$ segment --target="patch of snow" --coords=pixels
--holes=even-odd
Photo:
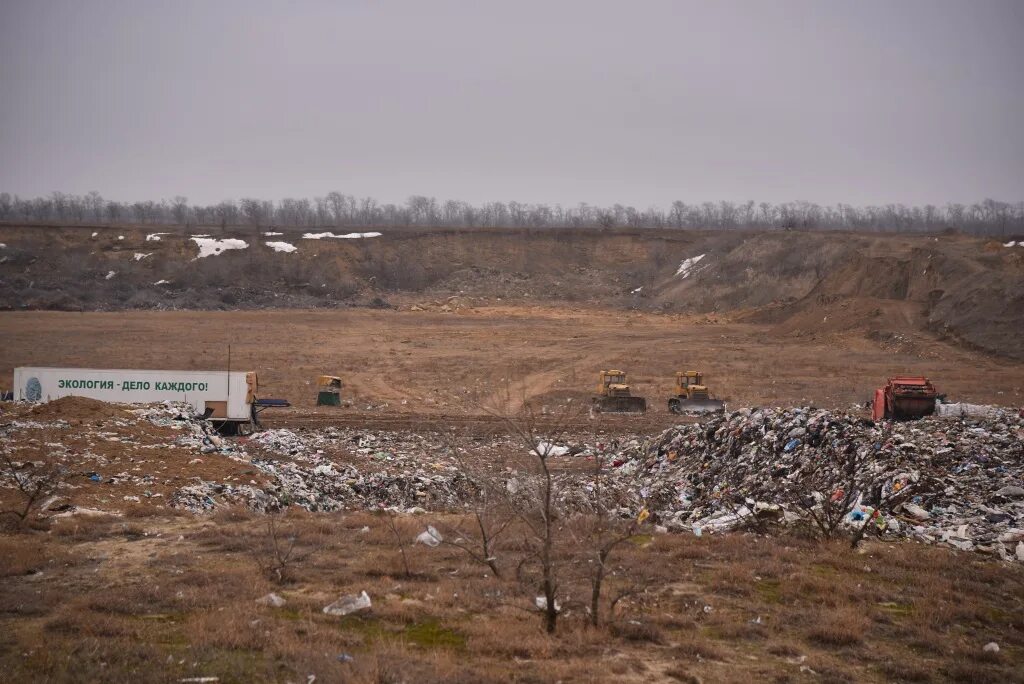
[[[1006,243],[1004,243],[1004,247],[1013,247],[1018,243],[1015,241],[1010,241]],[[1024,241],[1022,241],[1020,246],[1024,246]]]
[[[323,238],[346,239],[371,238],[380,236],[383,234],[379,232],[349,233],[341,235],[337,235],[331,232],[325,232],[321,233],[306,233],[303,235],[303,239],[313,239],[318,240]]]
[[[159,233],[147,234],[145,241],[161,241],[161,236],[171,234],[164,232],[157,232]]]
[[[263,235],[268,237],[279,236],[283,235],[284,234],[280,232],[266,231],[267,232],[263,232]]]
[[[98,236],[98,232],[93,232],[91,235],[92,238],[94,238]]]
[[[212,255],[216,256],[227,250],[244,249],[249,246],[244,240],[231,238],[221,239],[206,238],[195,236],[190,239],[197,244],[199,248],[199,255],[195,258],[204,258]]]
[[[108,280],[112,279],[116,274],[116,271],[111,270],[106,274],[105,279]]]
[[[120,240],[124,240],[124,235],[119,235],[117,239]]]
[[[297,247],[287,242],[273,241],[268,241],[264,243],[277,252],[281,252],[290,253],[296,251]]]
[[[211,236],[208,234],[197,234],[190,237],[195,238],[208,238]]]
[[[639,286],[641,287],[636,288],[631,291],[632,294],[636,294],[642,291],[643,287],[644,286]]]
[[[162,279],[154,283],[154,285],[162,285],[169,284],[169,280]]]
[[[675,274],[677,276],[684,278],[688,277],[697,263],[701,261],[707,254],[702,254],[695,257],[684,259],[681,263]]]
[[[152,255],[154,253],[140,253],[136,252],[135,254],[134,252],[134,260],[136,261],[140,261]]]

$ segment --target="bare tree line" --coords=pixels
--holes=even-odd
[[[276,202],[252,198],[225,201],[212,205],[190,204],[186,197],[176,196],[169,200],[126,202],[106,200],[96,191],[81,196],[56,192],[44,197],[26,198],[0,192],[0,221],[125,224],[315,227],[378,227],[382,226],[582,228],[597,227],[720,229],[754,228],[765,229],[822,229],[901,232],[955,230],[976,234],[1009,235],[1024,233],[1024,202],[1011,203],[988,199],[968,205],[955,203],[909,207],[901,204],[859,207],[846,204],[823,205],[802,201],[775,204],[766,202],[673,202],[667,211],[657,206],[643,210],[619,204],[603,207],[581,203],[573,207],[515,202],[488,202],[480,205],[413,194],[404,204],[382,204],[370,197],[358,198],[337,192],[310,199],[286,198]]]

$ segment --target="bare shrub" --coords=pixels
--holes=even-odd
[[[395,541],[396,546],[400,553],[405,578],[411,578],[413,574],[409,562],[408,555],[406,550],[407,542],[404,535],[399,529],[396,520],[397,516],[393,511],[383,510],[382,512],[387,526]]]
[[[7,516],[14,519],[18,527],[23,527],[32,514],[39,509],[47,497],[51,496],[67,478],[67,470],[58,463],[15,462],[8,453],[1,453],[0,458],[0,481],[13,486],[17,493],[17,499],[13,507],[0,511],[0,515]]]
[[[322,539],[315,539],[313,544],[302,543],[300,531],[294,525],[282,525],[277,515],[267,515],[264,533],[257,541],[251,550],[253,556],[262,573],[269,579],[279,584],[283,584],[293,581],[295,567],[309,558],[323,547]]]

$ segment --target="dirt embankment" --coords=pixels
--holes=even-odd
[[[1024,248],[975,237],[908,236],[816,232],[382,229],[373,237],[306,237],[306,231],[278,230],[271,236],[251,229],[0,227],[0,309],[118,310],[118,309],[233,309],[401,305],[402,307],[453,308],[498,302],[571,302],[612,308],[724,314],[753,322],[778,324],[779,333],[798,336],[857,333],[881,341],[897,341],[910,332],[940,335],[978,349],[1024,359]],[[198,240],[233,240],[233,247],[204,257]],[[216,252],[225,242],[205,243]]]

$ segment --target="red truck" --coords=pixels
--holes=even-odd
[[[917,376],[899,376],[890,378],[884,387],[876,389],[872,409],[872,419],[876,421],[887,419],[912,419],[934,414],[938,392],[928,378]]]

